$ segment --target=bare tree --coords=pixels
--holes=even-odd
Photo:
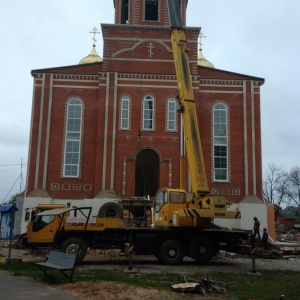
[[[11,196],[10,200],[3,203],[3,205],[7,205],[11,204],[16,205],[16,200],[19,195],[20,194],[15,194]]]
[[[298,167],[293,167],[291,171],[289,177],[289,182],[290,184],[288,196],[290,201],[295,203],[299,208],[300,206],[300,168]]]
[[[265,201],[269,201],[270,203],[275,205],[276,210],[275,211],[275,219],[277,218],[280,207],[283,203],[287,202],[288,198],[289,180],[289,174],[274,164],[269,164],[269,170],[266,172],[264,181],[263,182],[263,197]]]

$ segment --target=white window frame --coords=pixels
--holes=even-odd
[[[155,104],[154,97],[150,95],[146,95],[143,100],[143,122],[142,126],[143,130],[150,130],[148,131],[154,130],[154,112]],[[152,103],[151,104],[151,105],[148,104]]]
[[[228,168],[229,170],[228,143],[228,109],[226,105],[222,103],[217,103],[213,108],[213,168],[214,172],[213,173],[214,181],[229,181],[229,175]]]
[[[120,128],[123,130],[128,130],[130,127],[130,98],[127,96],[123,96],[121,100],[121,113],[120,124]],[[125,103],[127,103],[127,107],[123,107],[125,106]]]
[[[169,98],[167,104],[167,130],[170,131],[176,131],[176,107],[177,103],[176,99],[172,98]],[[173,105],[173,107],[171,110],[170,106]],[[172,123],[172,127],[171,125]]]
[[[83,105],[82,101],[78,98],[73,98],[68,101],[67,108],[66,122],[65,133],[64,161],[63,168],[63,176],[65,177],[78,178],[79,176],[80,163],[81,149],[82,127],[83,109]]]

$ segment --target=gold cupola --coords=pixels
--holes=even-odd
[[[215,68],[213,64],[204,58],[206,57],[203,56],[202,49],[203,44],[202,42],[202,38],[205,38],[206,36],[205,37],[201,31],[199,37],[200,40],[199,45],[200,45],[200,49],[199,51],[197,65],[200,66],[211,68]]]
[[[96,40],[95,36],[98,32],[98,34],[101,33],[96,30],[98,29],[94,27],[90,33],[94,34],[93,41],[94,42],[93,45],[92,49],[89,55],[85,57],[80,60],[79,64],[89,64],[93,63],[102,62],[103,60],[98,54],[96,50]]]

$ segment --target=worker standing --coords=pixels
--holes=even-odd
[[[260,233],[260,221],[256,218],[258,217],[255,217],[253,218],[254,222],[253,233],[255,238],[256,236],[260,239],[261,238]]]
[[[266,251],[268,248],[268,233],[266,228],[264,228],[263,231],[262,240],[261,238],[263,246]]]

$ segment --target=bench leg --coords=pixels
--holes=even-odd
[[[68,275],[65,271],[61,270],[61,272],[69,281],[69,282],[73,283],[72,276],[73,278],[73,270],[72,270],[70,275]]]
[[[67,270],[72,272],[69,275],[66,270],[62,270],[56,269],[56,270],[61,272],[69,281],[69,282],[73,283],[74,281],[72,280],[74,269],[70,270]],[[38,265],[37,265],[39,268],[43,273],[43,279],[45,278],[47,274],[46,275],[48,268],[49,267],[45,267]]]
[[[43,267],[39,265],[37,265],[39,268],[43,273],[43,279],[44,277],[45,279],[46,273],[48,269],[47,267]]]

